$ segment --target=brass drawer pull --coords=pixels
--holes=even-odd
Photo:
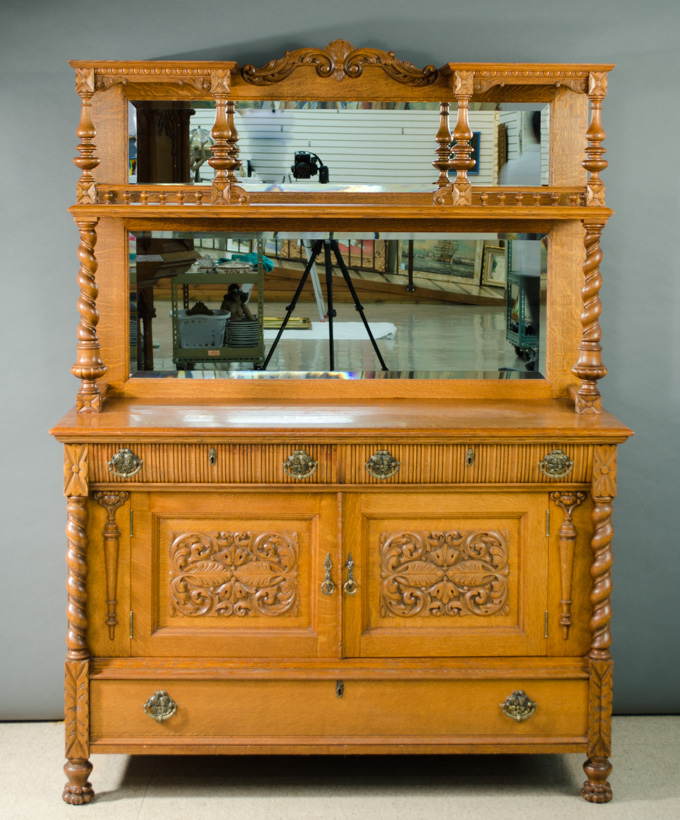
[[[329,552],[324,563],[325,571],[325,579],[321,586],[322,592],[327,595],[331,595],[335,589],[335,585],[332,579],[332,575],[331,575],[333,563]]]
[[[516,690],[500,705],[504,714],[510,718],[518,722],[522,722],[532,716],[536,709],[537,704],[531,701],[524,691],[520,690]]]
[[[574,462],[560,449],[554,449],[543,458],[539,463],[540,470],[547,476],[551,478],[560,478],[564,477],[570,473],[574,466]]]
[[[343,585],[343,591],[348,595],[353,595],[357,592],[358,586],[354,578],[353,569],[354,571],[354,562],[351,553],[349,553],[347,561],[345,565],[347,572],[347,579]]]
[[[298,449],[293,452],[282,465],[285,473],[291,477],[298,479],[302,479],[310,477],[317,470],[318,462],[313,460],[304,449]]]
[[[138,473],[144,462],[128,448],[122,448],[115,454],[107,464],[110,471],[117,476],[125,478],[129,478]]]
[[[174,715],[177,710],[177,705],[171,698],[167,692],[160,690],[152,695],[144,705],[144,712],[150,717],[160,723],[168,719]]]
[[[370,457],[366,463],[365,466],[369,474],[375,478],[383,480],[394,476],[399,470],[400,466],[400,462],[396,460],[388,450],[378,450],[375,454]]]

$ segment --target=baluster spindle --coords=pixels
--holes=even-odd
[[[600,172],[608,166],[608,161],[603,158],[606,149],[601,145],[606,135],[602,126],[601,115],[602,104],[607,92],[607,75],[603,72],[590,72],[589,77],[589,88],[588,92],[591,108],[591,119],[586,135],[588,142],[585,159],[582,164],[590,174],[586,188],[586,206],[605,206],[605,186],[600,177]]]
[[[97,200],[97,194],[95,181],[91,171],[99,165],[100,161],[95,155],[96,147],[94,143],[96,132],[91,117],[91,99],[95,91],[95,74],[94,69],[76,69],[76,90],[81,100],[81,115],[79,125],[76,133],[80,141],[77,147],[79,154],[72,162],[83,172],[77,183],[77,204],[94,204]]]
[[[459,71],[454,73],[454,95],[458,108],[457,122],[453,134],[454,139],[453,152],[454,157],[452,164],[457,173],[453,185],[453,205],[472,205],[471,186],[466,172],[474,167],[475,161],[471,158],[472,150],[470,143],[472,136],[468,117],[469,103],[473,93],[474,71]]]
[[[444,190],[452,191],[452,185],[448,174],[453,167],[451,160],[451,146],[452,136],[450,128],[449,118],[450,102],[440,102],[440,124],[435,138],[438,146],[435,152],[437,158],[433,161],[433,165],[439,172],[439,176],[435,184],[437,185],[437,191],[435,195]],[[441,202],[441,197],[435,200],[435,202]]]

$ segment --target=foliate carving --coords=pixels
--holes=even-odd
[[[382,617],[396,616],[409,617],[420,615],[435,616],[447,615],[451,616],[508,614],[508,599],[508,532],[475,530],[466,532],[455,531],[439,532],[411,531],[380,534],[381,576],[380,607]]]
[[[191,532],[174,535],[170,548],[170,594],[172,614],[192,617],[199,616],[265,616],[296,615],[299,601],[298,562],[298,534],[289,532],[274,533],[232,532],[220,532],[209,533]]]
[[[592,488],[593,496],[604,498],[612,498],[616,497],[616,447],[612,445],[595,445],[593,453],[593,484]]]
[[[95,82],[97,90],[106,90],[117,84],[126,84],[130,82],[175,82],[192,84],[198,91],[208,91],[211,85],[205,69],[188,67],[134,67],[126,66],[122,73],[120,68],[102,66],[95,69]]]
[[[88,660],[81,661],[67,661],[65,665],[65,735],[66,749],[65,754],[67,758],[87,758],[89,754],[89,691]]]
[[[108,627],[110,641],[115,639],[115,628],[118,624],[117,617],[117,600],[116,596],[120,531],[116,523],[116,511],[129,499],[129,492],[123,492],[107,491],[94,493],[94,498],[107,512],[107,520],[103,532],[103,537],[105,558],[107,605],[107,616],[106,623]]]
[[[381,67],[389,77],[401,83],[416,86],[428,86],[437,80],[438,70],[430,65],[421,70],[412,64],[396,58],[394,53],[370,48],[356,49],[348,42],[339,39],[332,42],[324,49],[307,48],[285,53],[284,57],[270,62],[259,70],[252,65],[243,66],[242,77],[246,82],[256,85],[269,85],[281,82],[301,66],[315,66],[318,76],[323,78],[332,77],[339,81],[356,78],[362,75],[364,66],[368,65]]]
[[[612,768],[608,758],[611,753],[611,729],[613,664],[611,660],[596,660],[590,659],[589,664],[588,750],[588,758],[583,768],[589,779],[584,783],[581,794],[589,802],[600,803],[609,802],[612,798],[611,786],[607,780]]]
[[[94,253],[94,247],[96,243],[96,222],[78,222],[80,241],[78,252],[80,263],[78,278],[80,293],[77,305],[80,316],[78,330],[77,359],[70,371],[83,382],[77,396],[77,407],[79,412],[98,412],[101,405],[101,394],[96,380],[105,374],[107,370],[99,355],[100,348],[96,328],[99,318],[96,308],[96,301],[98,294],[98,288],[95,281],[97,263]]]
[[[587,221],[585,225],[585,242],[586,255],[583,266],[585,282],[582,292],[583,310],[581,316],[582,330],[582,339],[579,345],[579,359],[571,371],[582,381],[576,397],[576,406],[577,412],[601,413],[601,400],[596,381],[606,376],[607,371],[602,362],[601,331],[599,320],[602,309],[599,293],[602,283],[600,268],[602,257],[600,241],[604,223],[600,222],[595,223]]]
[[[577,532],[572,519],[573,510],[585,500],[585,492],[555,492],[550,496],[563,511],[563,521],[558,534],[559,538],[561,578],[561,608],[560,623],[564,640],[568,639],[569,630],[572,623],[571,608],[572,602],[571,597],[575,544]]]
[[[86,445],[65,445],[64,452],[64,495],[68,497],[71,496],[88,496],[88,449]]]
[[[504,70],[481,70],[475,71],[474,84],[475,93],[483,93],[495,85],[518,84],[534,84],[564,86],[578,93],[585,93],[588,86],[588,73],[583,71],[551,69],[521,70],[508,69]]]
[[[68,629],[67,634],[67,660],[85,660],[88,656],[86,637],[87,625],[87,589],[86,585],[87,573],[86,553],[87,545],[87,497],[69,497],[67,504],[67,522],[66,531],[68,544],[67,551],[67,565],[68,569],[67,584],[68,601],[67,606]]]

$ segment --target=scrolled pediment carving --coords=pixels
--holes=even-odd
[[[404,84],[418,86],[428,86],[437,80],[438,70],[430,64],[421,70],[409,62],[398,59],[394,53],[372,48],[355,49],[349,42],[339,39],[330,43],[325,49],[305,48],[285,53],[284,57],[271,61],[259,69],[250,64],[243,67],[242,76],[245,81],[254,85],[269,85],[278,83],[290,76],[295,70],[303,66],[315,66],[318,76],[323,78],[332,77],[339,81],[346,79],[354,79],[362,75],[364,67],[368,65],[381,67],[390,78]]]

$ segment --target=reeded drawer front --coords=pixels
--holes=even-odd
[[[549,737],[576,741],[586,736],[587,688],[586,680],[416,681],[343,681],[341,689],[337,680],[292,681],[288,680],[252,681],[165,681],[93,681],[91,685],[91,736],[93,742],[114,738],[179,740],[183,738],[209,738],[236,745],[248,740],[266,745],[267,740],[341,739],[343,743],[360,743],[375,737],[386,743],[404,743],[417,737],[419,742],[453,736],[525,742]],[[520,722],[506,715],[501,706],[514,692],[523,691],[535,705],[534,713]],[[157,691],[165,692],[177,707],[173,715],[160,723],[145,712],[144,706]]]
[[[292,444],[123,444],[93,445],[90,449],[91,480],[95,483],[141,484],[145,483],[266,484],[316,484],[335,483],[334,446],[314,444]],[[116,464],[109,465],[118,452],[128,449],[142,462],[134,475],[119,475],[114,469]]]
[[[581,446],[551,442],[543,444],[423,444],[377,443],[373,445],[358,445],[339,448],[339,461],[342,477],[347,484],[473,484],[482,483],[501,484],[534,483],[550,485],[562,483],[587,483],[592,473],[592,448]]]

